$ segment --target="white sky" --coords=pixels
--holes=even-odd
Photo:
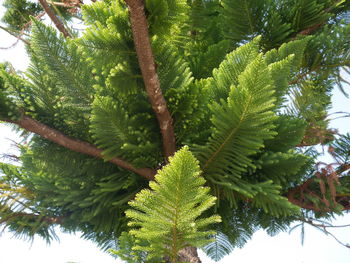
[[[291,234],[285,233],[281,233],[274,237],[270,237],[262,231],[255,233],[252,240],[242,249],[237,249],[230,255],[219,261],[223,263],[234,262],[247,262],[274,263],[311,263],[315,262],[320,263],[350,263],[350,250],[340,245],[332,238],[310,227],[306,227],[306,232],[304,246],[300,244],[300,229],[295,230]],[[115,263],[120,261],[114,259],[110,256],[102,252],[91,242],[80,239],[78,234],[74,235],[59,233],[60,242],[53,242],[49,247],[45,242],[38,238],[32,243],[14,238],[11,233],[5,232],[0,237],[0,263],[66,263],[70,262],[89,263]],[[28,61],[22,43],[19,43],[15,48],[4,50],[0,49],[0,62],[5,61],[10,61],[16,69],[23,70],[27,67]],[[0,124],[0,153],[5,153],[14,152],[15,148],[11,147],[11,143],[8,139],[18,140],[18,137],[11,131],[10,127]],[[350,101],[337,91],[333,101],[333,111],[350,111]],[[349,119],[339,119],[334,121],[332,127],[338,128],[341,133],[350,132],[350,126]],[[350,243],[350,228],[340,228],[333,231],[340,240],[346,243]],[[0,48],[10,46],[15,40],[6,33],[0,30]],[[333,224],[337,225],[350,224],[350,214],[346,216],[338,218]],[[213,262],[200,253],[203,263]],[[4,10],[0,6],[0,17]],[[0,4],[4,1],[5,0],[0,0]],[[349,86],[346,90],[350,91]]]

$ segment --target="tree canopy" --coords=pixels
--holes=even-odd
[[[14,126],[27,141],[19,146],[20,156],[11,156],[16,162],[0,162],[0,224],[11,231],[27,237],[38,235],[49,241],[54,237],[54,227],[58,226],[67,231],[81,231],[84,238],[93,240],[104,249],[111,249],[127,262],[200,262],[195,247],[202,248],[207,255],[218,261],[235,248],[243,246],[257,229],[264,229],[271,234],[286,230],[295,222],[315,223],[350,211],[350,134],[340,134],[329,126],[332,89],[339,88],[347,97],[345,75],[350,73],[350,48],[349,1],[318,0],[108,0],[88,2],[75,0],[49,1],[5,0],[6,12],[2,19],[6,26],[0,27],[25,43],[31,63],[26,72],[18,72],[8,63],[2,64],[0,70],[0,121]],[[328,149],[335,163],[324,164],[317,161],[320,145]],[[85,26],[84,31],[74,30],[74,23],[81,20]]]

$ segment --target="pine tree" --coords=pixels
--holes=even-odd
[[[344,74],[350,73],[350,29],[349,20],[350,2],[343,0],[119,0],[94,1],[90,4],[75,0],[49,1],[6,0],[4,5],[7,9],[2,21],[8,26],[0,27],[25,42],[31,62],[27,72],[17,72],[8,62],[0,67],[0,120],[20,130],[28,143],[19,146],[21,154],[16,157],[17,164],[0,163],[0,224],[19,235],[30,237],[38,235],[49,241],[55,236],[54,229],[57,225],[67,231],[81,231],[84,238],[93,240],[104,249],[111,249],[128,262],[200,262],[195,247],[201,247],[212,259],[219,260],[235,248],[243,246],[257,229],[264,229],[271,234],[288,229],[295,222],[313,223],[350,210],[350,135],[341,135],[329,126],[330,97],[334,88],[340,88],[346,97]],[[337,164],[317,166],[318,144],[328,148]],[[71,25],[78,18],[87,26],[83,32],[75,31]],[[51,27],[42,21],[46,14],[56,27]],[[172,217],[175,212],[182,216]]]

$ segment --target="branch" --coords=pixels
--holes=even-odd
[[[0,29],[4,30],[6,32],[19,40],[20,40],[25,43],[25,44],[30,45],[30,43],[28,41],[21,37],[21,35],[16,35],[16,34],[12,32],[8,29],[4,27],[3,28],[0,24]]]
[[[310,35],[315,31],[321,27],[326,23],[324,22],[322,23],[316,24],[307,28],[302,30],[303,31],[298,32],[297,35],[302,35],[307,36],[305,35]]]
[[[40,3],[47,14],[60,32],[67,38],[71,38],[72,36],[67,30],[63,24],[58,18],[55,14],[53,10],[51,9],[46,0],[39,0]]]
[[[312,218],[298,218],[298,220],[309,224],[316,227],[327,228],[341,228],[350,227],[350,224],[342,225],[333,225],[327,222],[327,224],[323,223],[319,223],[317,222],[321,222],[320,220]],[[317,223],[315,223],[316,220]]]
[[[28,116],[24,115],[22,118],[16,121],[8,120],[4,120],[7,122],[14,123],[23,128],[59,145],[71,150],[77,152],[92,156],[103,160],[102,150],[86,142],[81,141],[67,136],[62,133],[39,122],[35,120]],[[136,168],[131,164],[126,161],[119,158],[114,158],[108,161],[120,167],[133,172],[140,175],[149,180],[153,179],[155,174],[154,170],[147,168]]]
[[[341,241],[333,234],[327,230],[327,228],[338,227],[349,227],[350,225],[337,226],[314,223],[313,220],[309,219],[307,219],[299,218],[299,220],[312,226],[322,231],[327,235],[329,235],[335,239],[338,243],[345,247],[350,249],[350,245],[345,243]]]
[[[331,212],[334,210],[333,209],[326,205],[325,207],[321,207],[317,206],[314,202],[307,202],[304,197],[304,193],[312,194],[314,198],[316,198],[320,200],[320,202],[323,202],[322,197],[318,196],[308,189],[308,188],[312,182],[313,184],[315,177],[314,179],[313,177],[308,179],[304,182],[302,184],[290,189],[287,193],[287,197],[289,201],[293,204],[302,208],[316,212]],[[342,201],[343,210],[350,210],[350,199],[348,200],[343,200],[339,199],[337,203],[338,205],[340,200],[341,201]],[[333,198],[341,197],[341,195],[337,195]],[[299,193],[301,197],[297,198],[296,197]]]
[[[1,218],[0,221],[0,225],[9,221],[17,217],[29,217],[36,218],[40,217],[40,220],[48,223],[55,224],[60,224],[62,221],[63,217],[51,217],[41,216],[36,214],[32,214],[23,212],[15,212],[10,215],[6,217],[6,216]]]
[[[307,36],[305,35],[310,35],[315,31],[324,25],[328,21],[323,21],[325,22],[318,23],[302,30],[297,33],[296,35],[302,35]],[[324,10],[323,9],[324,14],[327,13],[328,13],[338,6],[338,4],[341,4],[342,0],[338,0],[340,1],[334,1],[334,3],[332,3],[332,5]]]
[[[78,1],[73,2],[69,3],[61,2],[47,1],[48,3],[49,4],[57,6],[66,7],[64,8],[69,8],[80,7],[80,2]]]
[[[168,109],[160,87],[160,82],[157,73],[153,53],[151,47],[148,29],[148,23],[145,14],[143,0],[125,0],[128,6],[129,10],[132,30],[135,47],[147,94],[150,102],[158,120],[163,140],[163,151],[166,159],[174,154],[176,150],[175,138],[173,126],[173,120]]]

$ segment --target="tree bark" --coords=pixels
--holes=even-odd
[[[71,38],[72,37],[71,35],[60,20],[58,18],[55,14],[53,10],[51,9],[46,0],[39,0],[40,3],[47,14],[60,32],[67,38]]]
[[[197,248],[193,247],[186,247],[179,252],[177,260],[181,262],[196,263],[201,263],[201,261],[199,257],[197,252]],[[167,257],[165,257],[165,262],[168,263],[172,263],[172,261]]]
[[[4,120],[7,122],[14,123],[28,131],[32,132],[46,139],[73,151],[85,154],[101,159],[103,159],[102,150],[89,143],[82,141],[69,137],[62,133],[50,127],[35,120],[28,116],[24,115],[20,119],[15,121],[9,120]],[[136,168],[131,164],[126,161],[119,158],[114,158],[108,161],[113,163],[120,167],[133,172],[140,175],[149,180],[153,180],[155,173],[154,169],[144,168]]]
[[[180,251],[179,256],[179,260],[182,261],[192,263],[201,263],[201,261],[199,257],[197,252],[197,248],[193,247],[187,247]]]
[[[160,82],[156,70],[155,61],[151,47],[148,29],[148,24],[144,9],[144,2],[141,0],[125,0],[129,8],[130,18],[134,42],[139,64],[147,93],[150,102],[158,120],[163,141],[163,151],[166,160],[175,153],[176,149],[173,125],[173,120],[169,111],[164,97],[163,96],[160,86]]]

